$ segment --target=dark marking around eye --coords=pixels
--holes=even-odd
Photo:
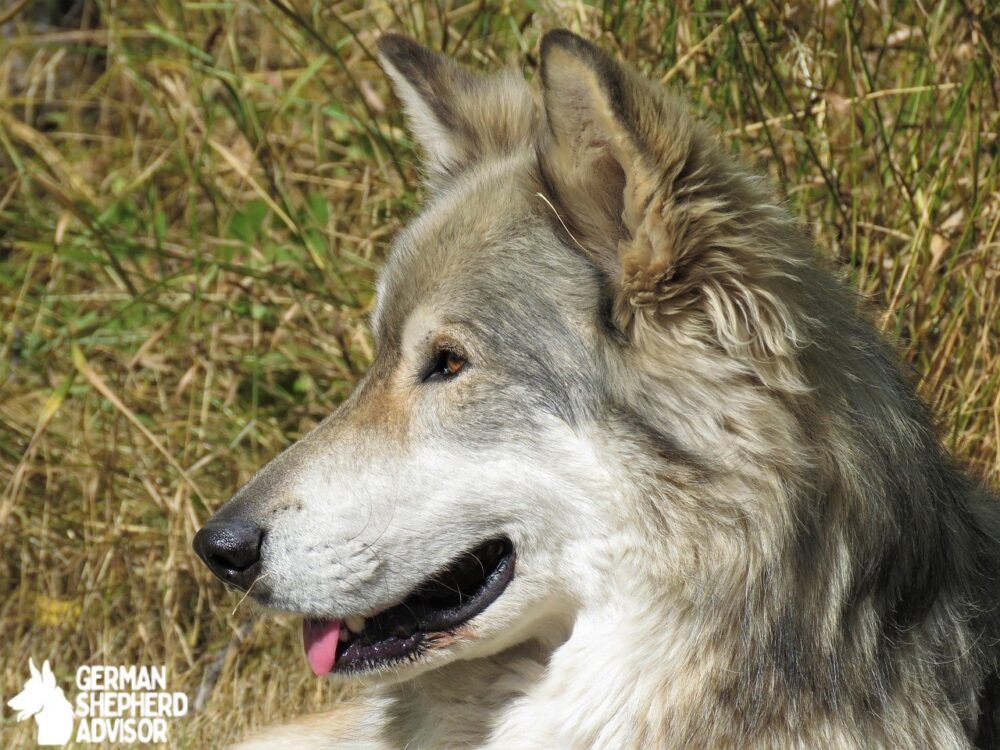
[[[449,380],[454,378],[465,368],[467,361],[464,356],[449,348],[440,348],[435,352],[434,359],[423,375],[422,382],[430,382],[436,380]]]

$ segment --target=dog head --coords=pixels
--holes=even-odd
[[[726,434],[774,404],[761,395],[726,414],[733,388],[796,390],[794,290],[787,271],[798,260],[778,250],[789,223],[752,179],[737,170],[675,100],[585,41],[566,32],[552,32],[542,43],[540,99],[516,74],[478,75],[400,36],[383,36],[379,51],[425,156],[428,201],[422,213],[397,237],[379,283],[372,325],[378,353],[365,379],[332,416],[262,469],[196,536],[195,549],[216,574],[270,608],[303,614],[307,654],[317,675],[407,677],[453,660],[493,654],[521,641],[565,632],[582,603],[608,599],[610,587],[633,587],[632,576],[606,570],[625,554],[644,554],[633,529],[658,529],[660,546],[679,524],[705,523],[687,489],[700,481],[694,454],[722,463],[733,447]],[[728,496],[718,517],[736,523],[747,514]],[[670,555],[690,560],[700,552],[677,544]],[[667,491],[668,501],[647,504],[640,499]]]
[[[47,660],[43,664],[43,669],[39,671],[32,660],[29,660],[30,672],[30,678],[25,684],[21,692],[8,701],[8,706],[17,712],[17,721],[21,721],[40,713],[48,707],[67,703],[62,690],[57,684],[53,673]]]

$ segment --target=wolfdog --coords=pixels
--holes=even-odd
[[[674,97],[572,33],[553,30],[542,39],[537,93],[518,74],[476,74],[400,35],[382,36],[378,49],[424,155],[427,206],[398,236],[380,278],[371,322],[378,353],[362,383],[327,420],[263,468],[198,532],[194,548],[217,575],[268,608],[302,615],[307,660],[315,674],[364,687],[329,714],[268,731],[242,747],[431,749],[674,748],[996,748],[1000,740],[1000,503],[955,468],[936,440],[929,418],[891,352],[764,182],[743,168]]]

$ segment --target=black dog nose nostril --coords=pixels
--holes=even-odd
[[[230,584],[245,590],[250,586],[258,574],[260,566],[260,552],[264,534],[263,530],[255,525],[245,521],[211,521],[195,534],[193,545],[196,552],[217,577]]]

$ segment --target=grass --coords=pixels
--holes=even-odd
[[[198,748],[221,745],[254,726],[327,705],[337,696],[305,669],[295,620],[255,620],[195,561],[189,542],[202,521],[267,459],[311,428],[348,393],[372,356],[366,322],[377,268],[390,238],[418,203],[416,156],[371,50],[380,29],[402,30],[478,69],[513,64],[535,77],[540,33],[558,25],[579,31],[688,96],[735,150],[772,175],[820,248],[871,301],[939,416],[942,438],[973,471],[988,481],[1000,481],[1000,44],[1000,12],[989,0],[772,2],[525,2],[307,2],[296,0],[142,3],[83,2],[83,15],[57,19],[60,3],[0,2],[0,244],[0,695],[4,702],[22,687],[28,657],[50,660],[66,688],[78,663],[167,664],[171,689],[201,696],[197,712],[171,726],[175,745]],[[31,745],[34,730],[3,707],[0,736],[3,747]]]

